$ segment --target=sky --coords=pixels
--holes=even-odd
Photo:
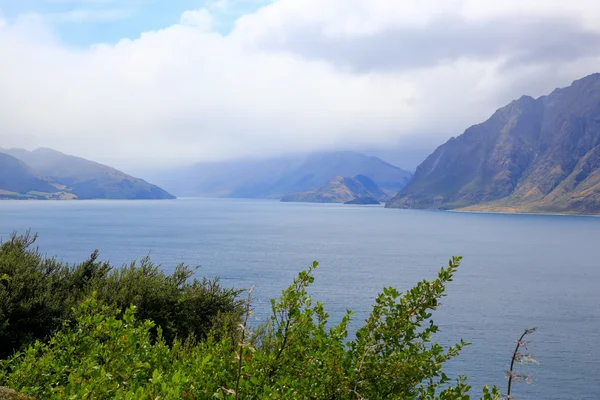
[[[586,75],[600,71],[600,0],[245,0],[0,0],[0,147],[47,147],[126,169],[161,168],[198,162],[277,156],[284,153],[335,150],[367,150],[383,154],[410,169],[432,149],[471,126],[488,118],[496,109],[523,95],[540,96]]]

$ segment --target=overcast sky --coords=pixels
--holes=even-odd
[[[434,147],[488,117],[496,109],[524,94],[538,96],[600,69],[600,1],[596,0],[242,0],[197,1],[179,0],[0,0],[0,147],[49,147],[123,168],[134,169],[245,157],[267,156],[290,152],[336,149],[404,149]]]

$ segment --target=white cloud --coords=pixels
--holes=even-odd
[[[392,0],[280,0],[238,20],[231,34],[224,35],[211,31],[213,20],[207,9],[186,12],[175,25],[111,45],[97,45],[77,50],[58,42],[45,22],[31,16],[12,23],[0,22],[0,146],[46,146],[120,166],[154,165],[275,154],[283,152],[367,146],[373,148],[425,136],[441,141],[488,117],[496,108],[522,94],[540,95],[599,68],[600,50],[595,46],[591,15],[600,15],[596,1],[508,1],[510,7],[486,0],[465,0],[408,2]],[[572,52],[550,29],[580,39]],[[511,24],[512,33],[500,28],[502,21],[535,21],[539,24]]]

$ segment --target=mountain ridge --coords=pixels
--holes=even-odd
[[[0,198],[17,199],[27,199],[44,198],[45,193],[51,193],[58,197],[62,187],[33,169],[17,158],[5,153],[0,152]]]
[[[31,151],[23,149],[0,149],[0,154],[13,158],[26,166],[31,173],[48,182],[50,186],[46,186],[42,192],[46,195],[39,195],[34,198],[66,198],[89,199],[173,199],[172,195],[155,185],[150,184],[144,180],[130,176],[114,168],[79,157],[69,155],[47,148],[41,148]],[[31,190],[17,192],[25,197]],[[0,185],[0,190],[10,191]],[[8,183],[8,174],[5,170],[7,180],[4,184]],[[55,188],[52,192],[50,185]]]
[[[178,195],[185,196],[236,198],[260,198],[279,199],[283,196],[295,192],[314,191],[337,176],[366,175],[391,197],[410,179],[411,174],[374,156],[368,156],[362,153],[347,151],[337,152],[322,152],[306,154],[294,154],[267,159],[206,163],[200,163],[190,167],[184,168],[163,176],[157,176],[155,180],[167,189]]]
[[[524,96],[499,109],[487,120],[469,128],[461,135],[442,144],[418,167],[411,181],[385,206],[393,208],[459,209],[476,211],[541,212],[600,214],[600,74],[596,73],[575,81],[570,86],[553,90],[550,94],[536,98]]]

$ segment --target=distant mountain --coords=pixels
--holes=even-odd
[[[281,202],[305,202],[328,203],[343,203],[350,202],[359,198],[364,202],[368,199],[372,202],[386,201],[390,198],[368,177],[361,175],[357,175],[353,177],[336,177],[321,187],[314,191],[293,193],[283,196]]]
[[[189,168],[182,168],[161,176],[157,176],[155,180],[169,190],[181,196],[221,197],[240,198],[268,198],[279,199],[288,193],[314,191],[332,179],[338,176],[364,175],[374,181],[380,188],[391,196],[397,193],[411,177],[410,173],[383,161],[379,158],[354,152],[327,152],[307,155],[293,155],[270,159],[215,163],[202,163]]]
[[[77,199],[170,199],[174,197],[162,189],[143,180],[135,178],[113,168],[81,158],[64,154],[50,149],[39,149],[32,151],[20,149],[0,149],[3,156],[18,159],[21,165],[26,167],[30,174],[46,181],[48,185],[53,185],[53,192],[62,191]],[[24,194],[33,190],[27,186],[23,186],[18,192]],[[17,180],[15,173],[6,173],[7,179],[12,181]],[[35,191],[50,192],[50,187],[45,185],[44,190],[34,190]],[[0,185],[0,189],[10,190]]]
[[[34,170],[18,159],[7,154],[0,153],[0,198],[22,199],[33,198],[44,198],[53,197],[53,193],[57,198],[61,189],[60,185],[54,183],[48,178]]]
[[[270,190],[271,197],[280,197],[284,194],[294,192],[309,191],[317,189],[330,180],[338,176],[350,176],[361,175],[370,179],[382,190],[392,195],[405,185],[411,177],[410,173],[383,161],[376,157],[354,152],[333,152],[329,153],[319,153],[310,155],[298,168],[289,172],[276,182]]]
[[[570,87],[555,90],[549,95],[536,99],[524,96],[497,111],[485,122],[467,129],[463,135],[453,138],[433,152],[417,169],[411,181],[386,207],[417,208],[459,209],[486,211],[600,214],[600,74],[594,74],[574,82]]]
[[[282,177],[285,173],[298,167],[305,158],[297,156],[284,157],[262,160],[249,160],[203,163],[161,172],[154,175],[152,179],[167,190],[179,196],[191,196],[221,198],[234,197],[242,197],[257,198],[266,197],[274,183]]]

